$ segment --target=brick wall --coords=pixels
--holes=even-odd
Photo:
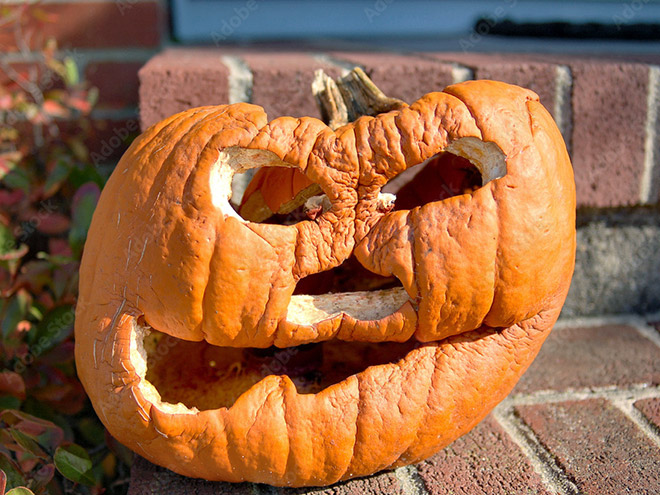
[[[344,68],[361,65],[386,94],[409,101],[452,83],[472,78],[490,78],[521,85],[535,90],[558,123],[571,152],[575,173],[579,206],[608,207],[657,204],[660,200],[660,119],[658,115],[660,86],[660,56],[631,62],[618,58],[506,54],[502,55],[435,53],[404,55],[385,53],[338,52],[312,53],[289,51],[184,48],[167,50],[152,59],[140,72],[141,87],[140,94],[142,126],[147,126],[173,113],[192,106],[248,101],[264,106],[270,118],[282,115],[319,115],[309,88],[314,69],[323,68],[335,76]]]
[[[51,37],[55,39],[61,55],[72,58],[78,67],[80,74],[99,90],[99,100],[92,114],[92,133],[88,143],[93,161],[97,164],[113,163],[125,150],[128,136],[138,133],[138,70],[161,48],[165,35],[165,14],[164,3],[160,0],[121,0],[115,1],[57,0],[38,4],[39,16],[46,21],[36,23],[32,16],[24,16],[23,31],[31,49],[40,46],[42,41]],[[28,69],[38,57],[38,53],[26,50],[17,45],[12,32],[4,30],[0,32],[0,50],[4,59],[20,70]],[[12,2],[3,7],[9,15],[22,7],[19,2]]]

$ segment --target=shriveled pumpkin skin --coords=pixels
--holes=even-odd
[[[533,92],[499,82],[477,81],[455,85],[426,96],[406,108],[373,117],[364,117],[334,132],[315,118],[279,118],[269,123],[261,107],[245,104],[198,108],[180,113],[148,129],[129,148],[105,187],[91,225],[80,272],[80,297],[76,313],[76,358],[78,373],[102,421],[116,438],[146,458],[179,473],[211,480],[250,481],[292,486],[323,485],[424,459],[469,430],[507,395],[534,358],[558,316],[570,284],[575,254],[575,193],[571,164],[559,131]],[[130,344],[138,319],[173,337],[235,347],[287,347],[335,338],[379,342],[415,339],[425,342],[398,362],[370,367],[315,394],[301,394],[288,376],[267,376],[242,395],[230,408],[172,413],[145,396]],[[332,207],[318,218],[288,226],[247,222],[219,211],[217,193],[211,186],[221,152],[237,148],[269,151],[273,158],[299,170],[326,194]],[[506,174],[474,191],[412,209],[380,213],[375,206],[378,192],[389,180],[463,138],[495,143],[506,157]],[[352,254],[373,273],[397,276],[409,297],[398,310],[377,320],[365,320],[343,313],[310,324],[286,319],[290,301],[298,279],[339,265]],[[280,199],[269,199],[274,207],[299,191],[294,191]]]

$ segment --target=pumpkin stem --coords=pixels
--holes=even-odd
[[[322,118],[333,130],[355,120],[364,115],[374,116],[386,112],[408,106],[404,101],[395,98],[387,97],[373,82],[360,67],[355,67],[351,72],[335,80],[330,77],[321,69],[315,71],[315,78],[312,84],[312,90],[321,112]]]

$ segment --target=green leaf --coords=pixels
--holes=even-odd
[[[34,493],[29,489],[25,487],[18,487],[12,489],[8,491],[5,495],[34,495]]]
[[[81,166],[73,168],[67,182],[75,187],[80,187],[87,183],[92,182],[101,187],[103,187],[105,180],[96,167],[91,165],[89,166]]]
[[[56,193],[68,177],[71,171],[71,165],[65,160],[57,160],[44,185],[44,191],[45,197],[49,197]]]
[[[21,404],[21,400],[16,397],[7,395],[3,396],[0,396],[0,410],[9,409],[18,409]]]
[[[63,305],[54,308],[45,314],[44,318],[38,323],[36,332],[31,337],[32,351],[35,356],[41,355],[54,347],[69,337],[73,329],[74,311],[72,305]]]
[[[10,189],[18,189],[22,190],[27,194],[31,193],[32,185],[29,177],[25,171],[20,169],[12,169],[3,179],[4,185]]]
[[[75,194],[73,199],[72,216],[72,221],[69,236],[69,242],[74,253],[80,254],[84,245],[91,220],[101,191],[96,183],[88,183],[81,186]]]
[[[14,250],[15,246],[15,240],[11,232],[10,228],[1,223],[0,224],[0,255],[6,254]]]
[[[58,448],[55,453],[54,458],[55,465],[58,471],[69,480],[86,485],[94,485],[95,481],[92,472],[92,462],[85,449],[75,443],[67,446]]]
[[[3,339],[6,339],[10,333],[14,331],[18,323],[25,318],[29,302],[29,295],[23,291],[19,291],[13,296],[3,308],[2,314],[0,314],[2,321],[0,324]]]
[[[63,62],[64,66],[64,72],[63,77],[67,86],[73,86],[79,83],[79,73],[78,68],[73,58],[69,57],[66,57]]]

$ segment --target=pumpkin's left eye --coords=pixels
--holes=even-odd
[[[289,225],[308,218],[305,206],[309,199],[322,194],[322,188],[310,180],[294,165],[283,161],[274,153],[266,150],[232,147],[221,150],[209,177],[212,200],[213,204],[226,216],[231,216],[243,221]],[[265,183],[270,187],[264,188]]]

